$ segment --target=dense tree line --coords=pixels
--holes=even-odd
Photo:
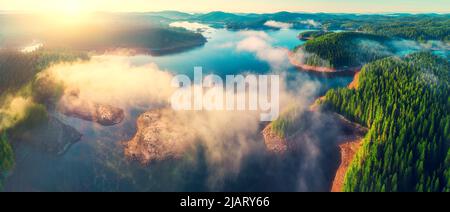
[[[108,26],[106,29],[96,30],[90,34],[85,35],[81,35],[75,38],[67,37],[63,36],[59,37],[59,43],[55,44],[57,46],[63,46],[72,49],[84,50],[87,49],[101,49],[128,48],[133,49],[133,48],[150,50],[149,51],[154,54],[164,54],[172,52],[178,52],[184,49],[188,49],[193,47],[200,46],[207,42],[206,38],[200,33],[192,32],[182,28],[164,27],[135,27],[131,25],[119,26]]]
[[[389,55],[391,51],[389,46],[383,44],[389,40],[386,37],[369,34],[350,32],[343,32],[341,33],[331,33],[320,36],[312,40],[307,41],[301,48],[312,55],[307,57],[305,63],[309,65],[323,65],[325,60],[325,64],[329,64],[331,68],[354,67],[360,66],[365,63],[385,57]]]
[[[327,34],[331,33],[332,32],[327,32],[319,30],[314,30],[316,31],[306,31],[299,34],[298,37],[301,40],[311,40],[324,35]]]
[[[424,18],[417,20],[402,21],[400,20],[390,22],[374,24],[365,24],[359,28],[364,32],[373,33],[379,35],[391,37],[395,37],[420,41],[435,40],[440,40],[450,42],[450,19],[447,17],[446,19],[438,18]]]
[[[299,114],[299,110],[300,111],[298,107],[291,107],[281,114],[279,118],[271,123],[272,127],[272,131],[273,133],[281,138],[287,138],[291,136],[297,132],[300,131],[306,127],[305,124],[310,122],[310,116],[302,115]]]
[[[195,15],[191,16],[191,20],[210,24],[217,27],[225,26],[227,29],[236,30],[260,30],[271,29],[264,24],[269,20],[273,20],[292,24],[294,29],[313,29],[326,31],[337,30],[357,31],[397,38],[417,40],[421,41],[426,40],[435,40],[450,41],[450,14],[391,14],[387,15],[383,14],[352,14],[298,13],[282,12],[271,14],[236,14],[220,12],[213,12],[206,14],[197,16]],[[313,20],[315,24],[308,23],[308,20]]]
[[[429,53],[416,53],[401,59],[392,57],[379,60],[366,65],[360,73],[358,90],[345,88],[329,91],[326,95],[324,106],[341,114],[354,121],[369,127],[369,131],[363,142],[363,146],[352,163],[347,173],[344,187],[344,191],[450,191],[450,89],[450,67],[447,61]]]
[[[446,14],[445,15],[427,14],[414,15],[406,14],[396,14],[392,15],[366,15],[356,16],[348,15],[336,16],[331,19],[327,19],[323,20],[322,29],[325,30],[341,30],[358,31],[385,36],[419,41],[434,40],[450,41],[450,15]]]
[[[0,136],[0,191],[2,191],[4,178],[5,178],[8,171],[11,170],[14,165],[14,156],[13,151],[9,143],[7,138],[6,133],[1,133]]]
[[[81,59],[85,60],[90,59],[86,53],[69,51],[67,50],[40,50],[30,53],[23,53],[15,51],[8,51],[0,51],[0,96],[7,93],[16,91],[29,82],[34,79],[35,75],[39,72],[47,68],[54,63],[75,61]]]

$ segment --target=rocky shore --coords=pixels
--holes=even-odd
[[[90,121],[97,123],[104,126],[112,126],[121,123],[124,119],[125,115],[123,110],[109,105],[100,104],[86,101],[79,99],[77,93],[73,93],[63,97],[60,103],[58,109],[61,113],[67,116],[72,117],[78,118],[83,120]]]
[[[270,123],[262,132],[267,151],[271,153],[278,154],[283,154],[287,152],[288,150],[288,144],[287,139],[282,138],[274,133],[272,129],[272,125]]]
[[[139,161],[143,164],[148,164],[154,161],[160,161],[168,159],[177,158],[181,157],[185,150],[194,139],[195,137],[190,131],[188,126],[178,122],[174,111],[170,109],[156,109],[144,113],[140,115],[137,121],[137,131],[134,137],[129,141],[124,142],[125,148],[125,154],[128,158]]]
[[[358,139],[349,141],[340,145],[339,146],[340,150],[341,158],[340,166],[336,172],[335,178],[334,178],[332,187],[331,192],[342,192],[347,171],[351,164],[356,154],[359,150],[362,144],[362,139],[364,138],[360,138]]]

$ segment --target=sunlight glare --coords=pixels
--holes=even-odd
[[[74,17],[79,15],[82,13],[82,9],[80,1],[74,0],[63,0],[65,1],[61,1],[61,4],[63,5],[60,6],[61,12],[65,13],[68,16],[72,16]]]
[[[86,11],[83,11],[83,7],[80,0],[64,0],[60,2],[59,6],[58,4],[56,9],[57,9],[56,13],[61,17],[61,21],[67,23],[65,24],[70,24],[82,22],[86,17]]]

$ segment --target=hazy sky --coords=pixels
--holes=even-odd
[[[387,12],[429,12],[450,13],[450,0],[0,0],[0,10],[39,11],[68,11],[72,12],[81,11],[113,11],[117,12],[140,11],[148,11],[175,10],[193,12],[217,11],[216,10],[235,12],[272,12],[281,11],[314,12],[349,12],[364,13]]]

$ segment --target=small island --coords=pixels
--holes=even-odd
[[[299,39],[305,41],[312,40],[316,38],[324,35],[329,33],[331,32],[321,31],[323,30],[319,30],[317,31],[306,31],[299,34],[298,37]]]
[[[316,33],[306,33],[306,36],[318,36],[309,40],[303,45],[296,47],[289,55],[289,59],[292,64],[300,70],[332,75],[352,75],[358,72],[365,63],[386,57],[391,56],[394,50],[388,45],[389,39],[382,36],[361,33],[351,32],[341,32],[339,33],[324,33],[323,35],[319,35]]]

